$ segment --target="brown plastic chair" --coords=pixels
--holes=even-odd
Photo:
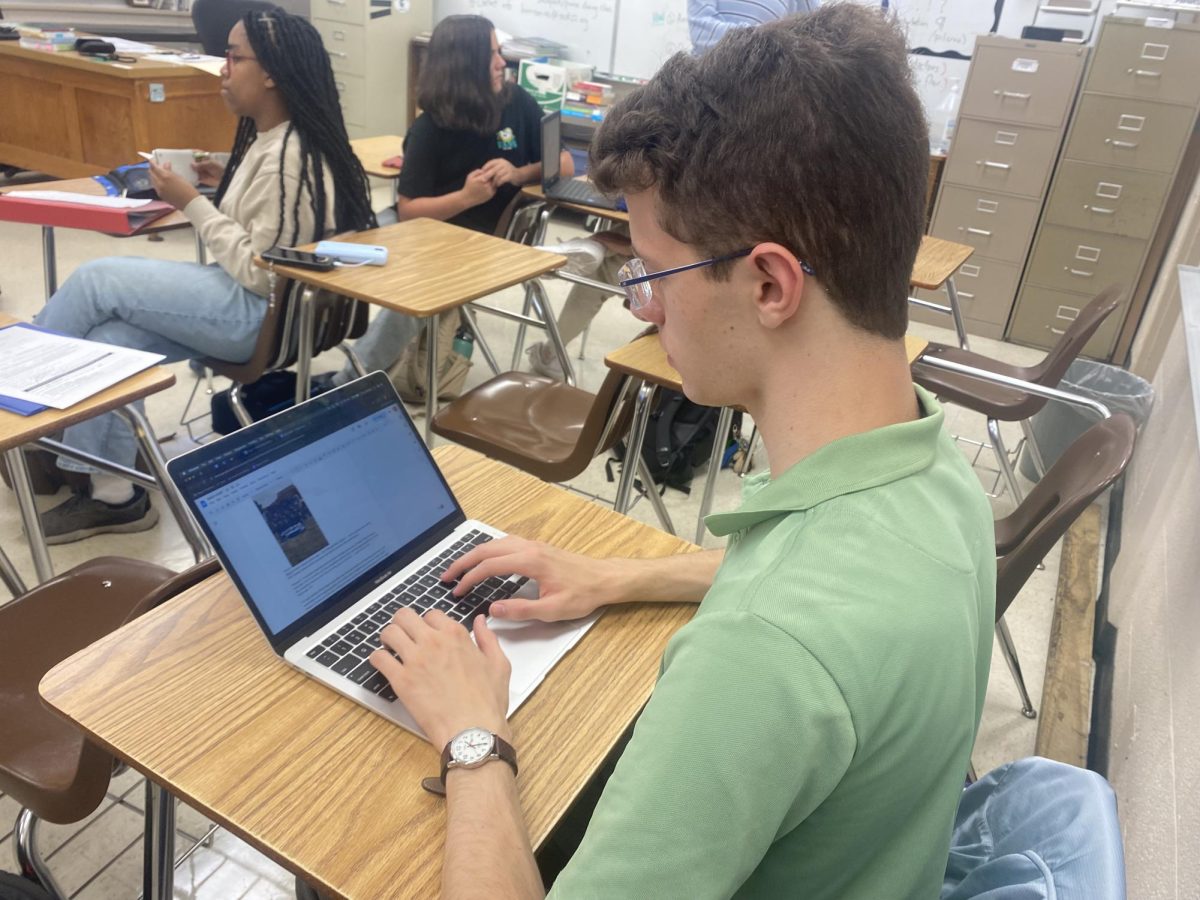
[[[996,633],[1026,710],[1032,708],[1010,635],[1002,617],[1039,563],[1087,506],[1122,475],[1132,457],[1136,435],[1136,424],[1128,414],[1118,413],[1093,425],[1071,444],[1033,488],[1013,513],[995,522],[997,565],[996,610]]]
[[[44,706],[37,691],[40,680],[55,665],[129,621],[220,570],[218,562],[212,558],[178,574],[152,563],[116,557],[98,557],[46,582],[0,608],[0,740],[0,791],[12,796],[22,807],[13,838],[22,874],[40,883],[55,897],[64,896],[37,851],[35,837],[39,819],[63,825],[80,821],[99,807],[107,791],[115,763],[111,753],[88,740],[81,732]]]
[[[234,363],[214,358],[200,359],[201,364],[234,382],[230,389],[230,405],[242,426],[251,424],[252,420],[242,400],[242,386],[255,382],[266,373],[287,368],[295,364],[299,356],[299,303],[306,285],[282,278],[267,301],[268,307],[253,352],[246,362]],[[312,357],[335,347],[341,347],[344,341],[361,336],[367,330],[368,306],[365,302],[324,291],[316,291],[312,302],[314,320]]]
[[[551,482],[561,482],[579,476],[595,457],[608,451],[628,433],[633,413],[634,385],[630,377],[611,369],[596,395],[558,380],[521,372],[508,372],[496,376],[443,407],[432,420],[432,432]],[[639,453],[635,452],[643,484],[663,526],[674,534],[673,526]]]
[[[1101,324],[1119,306],[1122,289],[1115,284],[1101,292],[1083,309],[1040,363],[1027,367],[1010,365],[970,351],[939,343],[931,343],[912,367],[913,381],[942,398],[985,415],[993,452],[1015,503],[1021,504],[1023,497],[999,431],[999,421],[1020,421],[1036,469],[1041,473],[1046,471],[1027,419],[1046,405],[1047,398],[934,367],[923,362],[926,358],[940,358],[1051,388],[1057,387],[1066,371]]]

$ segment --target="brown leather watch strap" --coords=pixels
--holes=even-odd
[[[427,777],[422,780],[421,784],[424,789],[439,796],[446,796],[445,781],[451,759],[451,741],[446,744],[441,756],[441,777]],[[493,753],[478,764],[482,765],[491,760],[499,760],[505,762],[512,768],[515,777],[518,773],[518,766],[515,748],[506,741],[493,733],[494,747]]]

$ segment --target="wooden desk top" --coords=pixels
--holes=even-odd
[[[104,188],[92,178],[86,177],[7,186],[0,189],[0,194],[23,190],[61,191],[86,195],[101,196],[105,195]],[[111,234],[110,236],[121,238],[143,236],[153,233],[173,230],[189,227],[191,223],[181,211],[176,210],[152,222],[130,235],[120,234]]]
[[[618,222],[629,223],[628,213],[620,210],[612,210],[568,202],[558,199],[546,198],[540,184],[524,186],[521,192],[523,196],[530,199],[548,203],[554,206],[572,210]]]
[[[427,317],[544,274],[566,264],[565,257],[436,220],[415,219],[339,238],[346,241],[386,246],[390,257],[385,267],[369,266],[319,271],[276,265],[276,272],[285,277],[417,317]],[[265,269],[269,265],[258,259],[256,263]]]
[[[911,285],[927,289],[939,289],[975,251],[972,247],[925,235],[922,240],[911,274]]]
[[[273,654],[227,577],[221,573],[65,661],[47,675],[39,688],[46,701],[119,756],[283,865],[335,895],[370,900],[386,896],[436,896],[439,888],[445,824],[443,801],[420,789],[419,779],[437,772],[439,750],[289,667]],[[511,719],[522,768],[518,784],[534,847],[538,847],[650,695],[667,640],[693,613],[689,605],[646,604],[609,609]],[[561,547],[595,556],[662,556],[697,548],[462,447],[442,446],[433,452],[467,513],[517,535],[551,538]]]
[[[398,135],[384,135],[372,137],[355,139],[350,141],[352,149],[368,175],[388,179],[398,178],[401,170],[384,166],[383,160],[402,154],[403,137]]]
[[[175,375],[159,365],[137,374],[65,410],[48,409],[30,416],[22,416],[0,409],[0,452],[28,443],[56,432],[69,425],[89,419],[171,386],[175,381]],[[12,324],[19,320],[0,312],[0,327]]]
[[[683,390],[681,375],[669,364],[657,333],[640,337],[608,354],[605,358],[605,364],[610,368],[647,381],[658,386],[677,391]],[[923,353],[928,341],[911,335],[905,335],[906,351],[910,365]]]
[[[167,79],[196,76],[204,72],[189,65],[151,61],[139,58],[133,63],[99,61],[71,51],[46,51],[22,48],[17,40],[0,42],[0,55],[35,63],[51,64],[84,71],[92,75],[126,80],[155,79]],[[80,37],[91,36],[78,32]],[[174,52],[168,49],[162,52]]]

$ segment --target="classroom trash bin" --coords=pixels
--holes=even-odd
[[[1140,377],[1120,367],[1085,359],[1078,359],[1072,362],[1059,385],[1060,390],[1094,399],[1106,405],[1112,413],[1125,412],[1131,415],[1140,429],[1148,418],[1153,405],[1154,393],[1152,385]],[[1092,410],[1051,399],[1044,407],[1031,417],[1031,427],[1046,466],[1051,466],[1073,441],[1097,420],[1097,414]],[[1023,451],[1019,467],[1021,474],[1032,482],[1039,479],[1031,454]]]

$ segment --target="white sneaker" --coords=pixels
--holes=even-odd
[[[561,364],[553,347],[549,342],[539,342],[527,347],[525,352],[529,359],[530,369],[536,374],[556,380],[566,380]]]
[[[592,276],[597,272],[604,259],[606,252],[605,247],[597,241],[586,238],[581,238],[565,241],[553,246],[543,246],[538,248],[566,256],[568,261],[562,270],[570,273],[583,276]]]

